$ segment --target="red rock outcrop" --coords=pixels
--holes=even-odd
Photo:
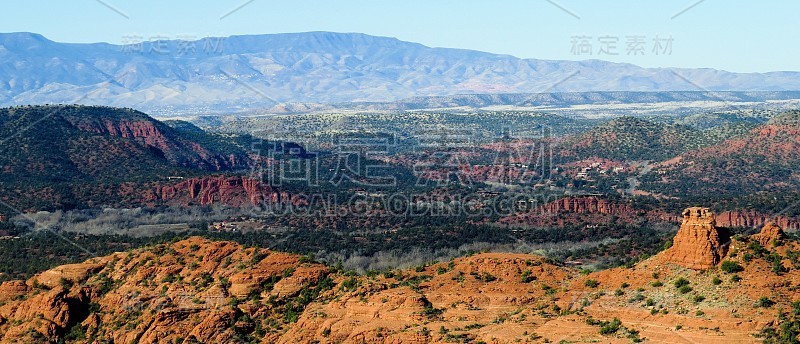
[[[625,267],[584,274],[575,269],[554,265],[550,260],[533,255],[502,253],[484,253],[404,270],[394,270],[375,275],[355,275],[314,263],[294,255],[194,237],[89,260],[84,266],[103,264],[103,269],[51,289],[41,284],[31,287],[20,281],[0,284],[0,292],[15,296],[0,301],[0,343],[82,342],[149,343],[199,342],[204,343],[439,343],[466,342],[506,343],[573,342],[626,343],[637,338],[660,342],[682,342],[689,338],[699,343],[755,342],[754,335],[780,322],[777,312],[767,312],[755,301],[769,296],[776,310],[789,308],[796,292],[789,282],[800,278],[800,270],[790,269],[780,274],[770,272],[764,260],[741,261],[740,282],[713,282],[717,274],[688,270],[664,262],[659,256]],[[683,245],[694,234],[693,243],[708,242],[715,232],[713,214],[702,208],[691,208],[684,213],[684,224],[676,248]],[[676,288],[653,284],[657,281],[669,282],[685,277],[697,295],[709,295],[709,301],[683,294]],[[601,334],[598,323],[616,318],[621,322],[620,330],[632,333]],[[789,239],[775,250],[780,254],[798,250],[800,244]],[[770,226],[763,233],[771,237],[781,233]],[[76,266],[53,271],[84,271]],[[747,245],[734,238],[732,246]]]
[[[780,242],[786,238],[784,231],[778,225],[773,222],[769,222],[762,228],[761,232],[751,236],[751,239],[758,241],[762,246],[767,247],[771,247],[773,242]]]
[[[191,204],[209,205],[219,203],[234,206],[249,205],[278,204],[298,206],[305,205],[305,200],[285,192],[278,191],[256,180],[246,177],[226,176],[193,178],[171,185],[161,185],[156,187],[153,193],[149,193],[150,201],[158,201],[170,204],[186,205]]]
[[[715,217],[713,213],[707,208],[694,207],[684,210],[683,215],[683,222],[673,241],[673,245],[668,250],[663,253],[666,261],[672,263],[685,267],[698,270],[707,269],[718,264],[724,255],[723,248],[716,226]]]
[[[553,213],[567,212],[570,213],[581,213],[614,215],[632,213],[633,211],[629,205],[610,202],[610,201],[596,197],[568,197],[546,204],[541,208],[544,212]]]
[[[517,213],[500,219],[499,223],[506,225],[523,226],[538,226],[555,225],[562,226],[568,223],[591,223],[596,220],[585,217],[597,217],[601,218],[608,215],[613,215],[629,219],[633,216],[639,215],[630,205],[616,202],[592,196],[590,197],[568,197],[544,204],[528,211]],[[566,217],[557,216],[561,214],[572,214],[577,216]],[[642,215],[650,217],[647,213]]]
[[[245,153],[225,155],[213,152],[200,144],[186,139],[175,134],[169,127],[150,118],[143,114],[133,112],[122,118],[93,116],[67,116],[66,119],[77,128],[83,131],[122,138],[129,139],[145,146],[154,148],[163,153],[165,158],[176,165],[199,167],[203,169],[220,171],[250,166],[252,162]]]
[[[0,284],[0,302],[5,302],[13,299],[18,296],[23,295],[28,291],[28,286],[22,281],[7,281]]]
[[[750,211],[729,211],[723,212],[716,216],[717,224],[720,227],[741,227],[756,228],[764,226],[770,223],[774,223],[784,229],[800,230],[800,221],[794,218],[783,216],[770,216],[752,210]]]
[[[78,283],[84,281],[92,274],[102,269],[104,266],[103,264],[81,263],[79,264],[72,264],[64,265],[48,270],[29,280],[29,285],[33,285],[36,283],[43,285],[49,288],[54,288],[61,285],[62,281],[66,281],[70,283]]]

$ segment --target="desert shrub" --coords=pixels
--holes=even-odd
[[[748,247],[755,256],[760,258],[761,257],[762,257],[769,252],[758,242],[756,241],[750,241],[752,242],[748,243]]]
[[[641,301],[645,299],[644,295],[638,293],[635,295],[630,299],[629,298],[629,302],[634,303],[632,302],[637,302]]]
[[[354,277],[350,277],[352,278],[345,279],[340,285],[339,289],[345,291],[353,291],[357,288],[358,284],[358,280]]]
[[[730,273],[735,273],[743,271],[744,269],[741,265],[733,261],[725,260],[727,261],[723,261],[720,267],[723,272]]]
[[[600,334],[603,335],[609,335],[614,334],[618,332],[622,324],[620,320],[618,318],[614,318],[612,321],[608,322],[603,322],[601,323]]]
[[[772,264],[771,267],[772,271],[777,274],[781,275],[789,270],[784,267],[784,266],[782,261],[783,257],[776,253],[771,253],[765,257],[767,261],[768,261]]]
[[[485,282],[491,282],[497,280],[497,278],[489,273],[488,272],[485,272],[481,273],[471,273],[477,281],[478,280]]]
[[[673,283],[675,287],[676,288],[680,288],[686,286],[687,286],[691,283],[688,280],[682,277],[681,277],[676,280]]]
[[[800,342],[797,338],[800,334],[800,301],[792,302],[792,310],[788,313],[780,313],[779,318],[780,322],[777,329],[770,326],[766,327],[759,333],[758,337],[762,338],[764,343],[768,344],[789,343],[795,344]]]
[[[776,303],[767,297],[765,296],[760,298],[759,299],[756,304],[757,304],[758,307],[765,308],[769,308],[771,307]]]
[[[536,278],[536,277],[532,275],[532,274],[531,270],[526,270],[522,273],[521,278],[521,282],[524,283],[529,283],[537,279]]]
[[[435,308],[431,302],[430,302],[427,298],[423,297],[419,301],[423,303],[423,311],[420,313],[430,319],[438,317],[444,312],[444,309]]]

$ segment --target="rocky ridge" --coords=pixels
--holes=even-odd
[[[729,238],[716,227],[714,215],[706,208],[689,208],[683,213],[684,221],[671,248],[631,267],[584,273],[533,254],[483,253],[409,269],[393,270],[357,275],[315,262],[311,258],[194,237],[51,269],[26,280],[0,284],[0,343],[62,341],[70,343],[100,342],[104,341],[152,343],[170,342],[355,343],[423,343],[436,342],[537,343],[566,341],[581,342],[626,343],[639,340],[706,343],[757,342],[770,335],[766,328],[781,332],[781,310],[791,306],[800,277],[799,244],[787,238],[778,225],[770,224],[755,236]],[[718,264],[729,260],[741,268],[723,271]]]

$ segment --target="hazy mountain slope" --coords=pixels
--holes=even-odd
[[[709,69],[646,69],[631,65],[593,60],[578,62],[526,59],[467,50],[432,48],[395,39],[357,34],[313,32],[309,33],[244,36],[233,36],[224,40],[209,38],[188,44],[172,41],[143,44],[140,50],[107,44],[67,44],[52,42],[39,35],[27,33],[0,34],[0,105],[43,103],[92,103],[145,109],[206,111],[210,109],[232,111],[273,105],[277,102],[339,102],[396,100],[411,97],[479,93],[511,93],[593,91],[606,90],[637,91],[700,90],[685,78],[709,90],[800,90],[800,74],[792,72],[738,74]]]
[[[663,124],[630,117],[623,117],[612,120],[593,128],[585,133],[566,139],[558,148],[556,153],[564,158],[577,160],[596,157],[621,161],[644,160],[666,160],[692,148],[702,144],[703,135],[701,131],[687,126]]]
[[[247,168],[251,162],[246,150],[196,133],[192,135],[172,128],[138,111],[103,107],[69,106],[26,106],[0,109],[0,136],[3,140],[0,146],[0,166],[3,170],[0,180],[0,194],[8,202],[21,207],[28,207],[33,202],[63,204],[77,202],[81,200],[69,200],[75,192],[85,191],[87,185],[97,188],[104,183],[137,182],[158,180],[173,175],[187,175],[236,170]],[[192,136],[203,140],[192,141]]]
[[[676,159],[662,163],[659,167],[663,176],[649,178],[646,187],[667,194],[678,194],[688,196],[718,195],[745,195],[762,191],[771,191],[781,193],[792,193],[800,184],[800,175],[796,169],[800,164],[800,112],[792,111],[773,118],[765,124],[757,127],[744,135],[727,140],[719,144],[687,152]],[[705,176],[696,180],[695,176]]]

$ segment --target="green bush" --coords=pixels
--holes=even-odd
[[[524,283],[529,283],[537,279],[536,278],[534,275],[533,275],[531,270],[526,270],[522,273],[521,278],[521,282]]]
[[[343,291],[349,291],[347,292],[354,291],[358,286],[358,281],[355,277],[351,277],[341,282],[339,289]]]
[[[759,299],[757,302],[757,306],[760,307],[765,308],[769,308],[771,307],[776,303],[767,297],[765,296],[760,298]]]
[[[590,288],[594,288],[598,287],[600,283],[598,281],[591,279],[587,279],[584,284],[585,286]]]
[[[600,330],[600,334],[603,335],[609,335],[614,334],[618,332],[620,328],[622,323],[621,322],[618,318],[614,318],[611,322],[604,323]]]
[[[744,269],[741,265],[733,261],[732,261],[727,260],[722,262],[721,267],[720,267],[723,272],[730,273],[735,273],[743,271]]]
[[[675,287],[676,288],[680,288],[686,286],[687,286],[691,283],[688,280],[682,277],[681,277],[676,280],[673,283]]]
[[[489,273],[487,272],[482,273],[479,277],[475,277],[486,283],[495,281],[497,278]]]

